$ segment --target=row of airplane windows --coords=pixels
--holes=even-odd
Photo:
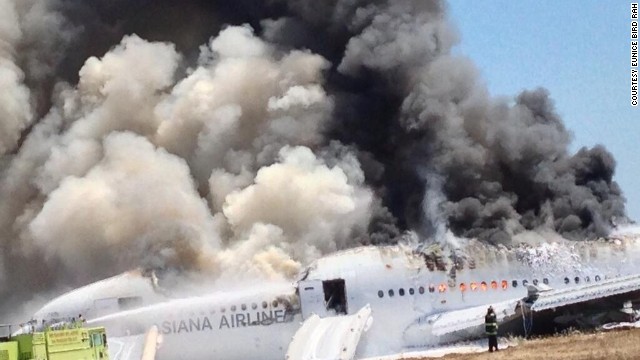
[[[475,291],[479,290],[484,291],[490,289],[497,290],[499,287],[504,290],[508,289],[509,284],[507,280],[503,280],[499,283],[495,280],[488,283],[484,281],[479,283],[475,282],[467,283],[460,283],[459,288],[462,293],[468,290]],[[436,292],[443,293],[445,292],[450,288],[446,283],[442,283],[437,286],[433,284],[429,285],[428,290],[431,294]],[[511,285],[513,288],[517,288],[519,284],[518,280],[512,280]],[[425,294],[425,287],[421,286],[417,289],[419,294]],[[388,297],[395,297],[395,291],[391,288],[388,292]],[[399,296],[405,296],[405,292],[404,288],[400,288],[398,291]],[[579,284],[581,280],[577,275],[573,280],[574,284]],[[383,298],[385,294],[383,290],[378,290],[378,297]],[[410,296],[415,294],[414,288],[409,288],[408,292]],[[542,283],[548,286],[549,282],[548,278],[543,278]],[[572,282],[570,278],[566,277],[564,279],[564,283],[568,284]],[[533,285],[539,285],[539,280],[534,278],[532,281]],[[527,286],[530,282],[527,280],[522,280],[522,286]],[[593,278],[597,282],[601,280],[601,276],[597,275]],[[587,283],[591,282],[591,278],[587,276],[583,279]]]
[[[277,300],[273,300],[271,304],[273,308],[277,308],[279,306],[279,302]],[[242,304],[241,303],[240,308],[242,311],[246,311],[248,309],[248,305],[246,304]],[[235,305],[231,305],[229,308],[230,311],[233,312],[237,311],[238,307]],[[252,303],[250,307],[253,311],[254,310],[258,309],[258,304],[256,303]],[[268,307],[268,302],[264,301],[261,304],[262,309],[267,309]],[[221,313],[225,313],[227,309],[225,307],[221,307],[220,310]],[[211,311],[212,314],[215,311]]]
[[[277,309],[280,303],[276,300],[273,300],[271,304],[272,308]],[[246,311],[250,306],[246,304],[240,304],[240,311]],[[267,301],[263,301],[260,305],[262,309],[267,309],[269,305]],[[231,305],[228,309],[232,312],[236,312],[239,308],[235,305]],[[251,303],[250,308],[253,310],[257,310],[259,306],[257,303]],[[227,309],[226,307],[222,306],[219,310],[220,313],[226,313]],[[216,312],[213,308],[208,312],[211,314],[215,314]],[[196,313],[195,312],[191,312],[190,315],[195,317]],[[205,315],[205,313],[201,311],[201,315]],[[175,314],[170,314],[171,317]],[[285,304],[285,310],[287,307]]]

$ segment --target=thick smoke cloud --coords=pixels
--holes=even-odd
[[[0,294],[9,304],[61,286],[73,286],[139,266],[199,274],[231,283],[243,278],[292,278],[304,264],[326,253],[359,245],[397,242],[403,230],[415,230],[426,243],[450,229],[455,235],[506,244],[525,230],[553,231],[575,240],[607,235],[613,220],[625,218],[624,199],[614,179],[615,159],[601,146],[569,154],[570,137],[545,89],[526,91],[509,100],[492,100],[470,60],[450,54],[459,37],[446,17],[446,4],[437,0],[337,0],[205,1],[98,0],[90,3],[59,0],[0,0],[0,198]]]
[[[56,256],[67,270],[92,278],[112,269],[130,266],[139,261],[149,249],[157,248],[159,243],[174,252],[186,251],[190,261],[184,265],[200,270],[203,258],[220,245],[220,239],[216,237],[215,224],[204,201],[197,195],[185,162],[161,149],[157,149],[144,138],[125,132],[116,132],[106,137],[102,145],[102,158],[83,177],[67,176],[49,196],[42,208],[30,223],[28,240],[33,241],[30,245],[50,256]],[[173,254],[169,254],[167,261],[172,261]],[[134,249],[130,239],[136,239]]]
[[[0,87],[3,91],[0,95],[0,139],[0,157],[16,148],[22,130],[29,125],[32,118],[31,109],[29,102],[30,92],[24,83],[24,74],[16,62],[16,48],[23,35],[19,22],[17,9],[11,0],[1,0],[0,5]]]

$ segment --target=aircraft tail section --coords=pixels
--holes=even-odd
[[[371,309],[368,304],[353,315],[336,316],[320,318],[319,316],[313,315],[308,318],[294,336],[292,341],[289,346],[286,357],[287,360],[303,360],[332,359],[347,360],[354,359],[356,349],[361,337],[362,333],[370,327],[372,320],[371,313]]]

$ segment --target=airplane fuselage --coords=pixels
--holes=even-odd
[[[328,317],[354,313],[368,304],[372,308],[373,325],[363,336],[357,348],[357,358],[389,354],[412,348],[431,346],[453,340],[447,336],[433,335],[429,320],[433,315],[520,299],[527,295],[527,285],[542,284],[557,289],[573,287],[640,272],[633,260],[640,258],[640,248],[635,240],[623,239],[618,241],[550,244],[509,249],[486,246],[477,242],[471,243],[463,250],[447,252],[442,249],[417,251],[401,246],[356,248],[318,259],[305,270],[297,283],[259,286],[238,292],[217,292],[207,296],[170,300],[132,310],[107,315],[90,322],[106,326],[110,336],[127,336],[142,333],[155,324],[162,335],[162,343],[157,357],[161,359],[200,358],[250,359],[283,359],[289,344],[303,322],[312,314]]]

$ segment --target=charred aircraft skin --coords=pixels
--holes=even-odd
[[[175,359],[183,357],[186,351],[193,358],[222,356],[227,359],[244,359],[258,356],[265,359],[283,359],[289,344],[304,321],[314,314],[324,318],[355,314],[368,304],[371,308],[374,322],[358,343],[356,358],[363,358],[390,354],[409,349],[433,346],[466,337],[482,336],[482,326],[471,326],[446,333],[435,329],[440,315],[479,309],[483,315],[488,304],[504,304],[513,307],[528,296],[528,287],[534,285],[561,291],[585,288],[596,288],[615,279],[640,274],[636,259],[640,259],[640,239],[635,236],[622,237],[586,242],[563,242],[522,245],[513,248],[495,247],[471,240],[463,247],[435,245],[418,250],[407,246],[363,247],[343,251],[318,259],[306,268],[295,283],[269,284],[236,292],[218,292],[205,296],[181,299],[162,299],[146,294],[142,295],[141,307],[94,318],[89,323],[105,326],[112,336],[124,336],[144,332],[155,324],[164,339],[158,354],[159,359]],[[81,294],[99,294],[93,287],[105,286],[97,283],[55,300],[36,314],[36,318],[51,314],[55,304],[75,302],[85,307],[88,302],[73,299]],[[132,296],[125,290],[128,279],[122,276],[122,294]],[[628,295],[619,294],[609,299],[623,301]],[[100,299],[93,299],[94,303],[100,304]]]

